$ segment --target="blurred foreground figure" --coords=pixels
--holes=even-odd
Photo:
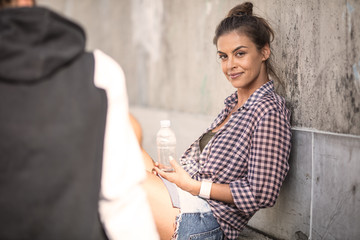
[[[159,239],[145,194],[140,184],[145,177],[144,165],[141,151],[129,119],[128,104],[123,71],[116,62],[99,50],[92,53],[85,52],[85,34],[80,26],[45,8],[31,7],[34,1],[0,1],[0,227],[0,239],[52,239],[69,239],[73,240],[104,239]]]

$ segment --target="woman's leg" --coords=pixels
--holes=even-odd
[[[129,114],[130,121],[136,136],[141,149],[144,161],[145,167],[146,170],[150,172],[151,172],[153,167],[154,167],[154,163],[152,159],[148,154],[142,147],[142,142],[143,138],[141,125],[140,124],[135,117],[131,114]]]
[[[146,180],[142,184],[147,196],[152,212],[157,229],[161,239],[164,240],[170,240],[175,230],[175,220],[180,211],[176,208],[173,208],[169,194],[164,184],[160,178],[155,175],[151,173],[154,166],[154,163],[152,159],[148,154],[142,147],[142,130],[140,125],[138,121],[130,113],[130,120],[133,127],[139,143],[143,156],[146,172],[147,170],[147,176]]]
[[[147,172],[147,179],[143,184],[143,188],[145,189],[152,212],[159,235],[162,240],[170,240],[175,230],[175,224],[176,216],[180,213],[179,209],[173,207],[168,191],[161,179],[157,176],[151,173]]]
[[[142,133],[142,129],[140,124],[136,118],[131,114],[129,114],[129,116],[130,122],[132,126],[136,136],[139,143],[140,147],[142,147],[142,140],[143,138]]]
[[[141,149],[142,151],[143,158],[145,166],[145,170],[151,173],[153,168],[154,168],[154,162],[147,152],[143,149]]]

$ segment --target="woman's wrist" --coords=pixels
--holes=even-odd
[[[204,199],[210,199],[211,190],[212,186],[212,181],[208,179],[204,179],[203,181],[202,179],[200,190],[199,197],[200,197]]]
[[[191,193],[192,195],[196,196],[200,193],[201,183],[202,182],[192,179],[191,180],[189,185],[189,189],[187,191]]]

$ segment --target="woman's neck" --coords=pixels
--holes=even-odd
[[[238,88],[237,90],[238,98],[238,102],[236,108],[238,108],[244,105],[245,103],[252,94],[263,85],[269,81],[269,79],[266,74],[266,77],[264,77],[260,80],[248,87],[242,88]]]

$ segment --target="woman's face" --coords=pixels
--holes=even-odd
[[[34,0],[17,0],[16,2],[16,6],[19,7],[32,7],[34,4]]]
[[[256,89],[268,81],[265,62],[270,55],[270,50],[268,46],[266,46],[259,51],[251,40],[244,34],[239,34],[234,31],[218,37],[217,46],[219,59],[221,60],[222,71],[230,82],[234,88],[247,90]]]
[[[14,0],[10,1],[7,5],[6,3],[4,6],[0,6],[0,8],[3,7],[3,8],[8,7],[33,7],[35,4],[35,0]]]

